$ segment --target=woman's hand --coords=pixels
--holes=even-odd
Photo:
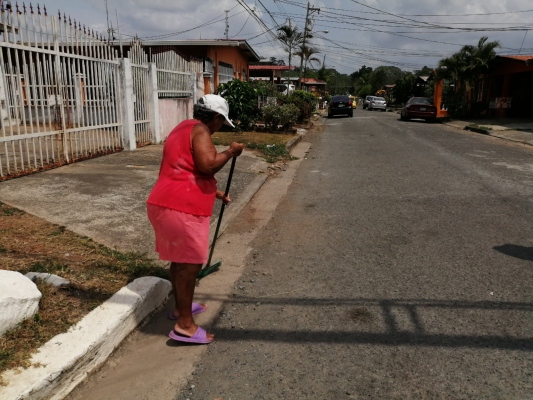
[[[244,144],[235,142],[232,142],[229,149],[232,153],[233,157],[239,156],[242,152],[244,147]]]
[[[225,196],[225,194],[223,191],[219,190],[217,190],[216,194],[216,198],[222,200],[225,205],[228,205],[231,201],[229,194],[227,195],[229,196]]]

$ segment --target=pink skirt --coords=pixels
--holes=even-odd
[[[147,214],[155,232],[156,244],[156,250],[159,254],[159,259],[178,263],[201,264],[206,263],[208,254],[210,218],[209,216],[198,216],[147,203]]]

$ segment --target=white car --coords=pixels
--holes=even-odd
[[[372,98],[369,102],[367,110],[377,110],[386,111],[387,104],[386,101],[383,97],[372,97]]]

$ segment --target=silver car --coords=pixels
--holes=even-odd
[[[366,96],[363,102],[363,109],[367,109],[370,103],[374,97],[375,96]]]
[[[387,104],[385,99],[382,97],[372,97],[372,98],[369,102],[368,106],[368,110],[377,110],[386,111]]]

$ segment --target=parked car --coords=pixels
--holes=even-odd
[[[377,110],[386,111],[387,104],[385,98],[381,97],[378,97],[374,96],[370,101],[367,108],[369,111],[372,110]]]
[[[400,115],[400,120],[408,120],[412,118],[417,118],[424,119],[427,121],[435,121],[437,116],[437,108],[432,103],[429,98],[423,97],[411,97],[407,102],[402,109]]]
[[[357,100],[355,96],[350,95],[349,97],[352,102],[352,108],[356,109],[357,105]]]
[[[295,91],[295,85],[293,84],[276,84],[278,91],[279,92],[283,94],[287,95]]]
[[[336,96],[332,96],[329,104],[328,105],[328,117],[331,118],[336,115],[348,115],[349,117],[353,117],[353,105],[351,99],[346,95],[338,95]]]
[[[371,100],[375,97],[373,96],[366,96],[363,102],[363,109],[367,109]]]

